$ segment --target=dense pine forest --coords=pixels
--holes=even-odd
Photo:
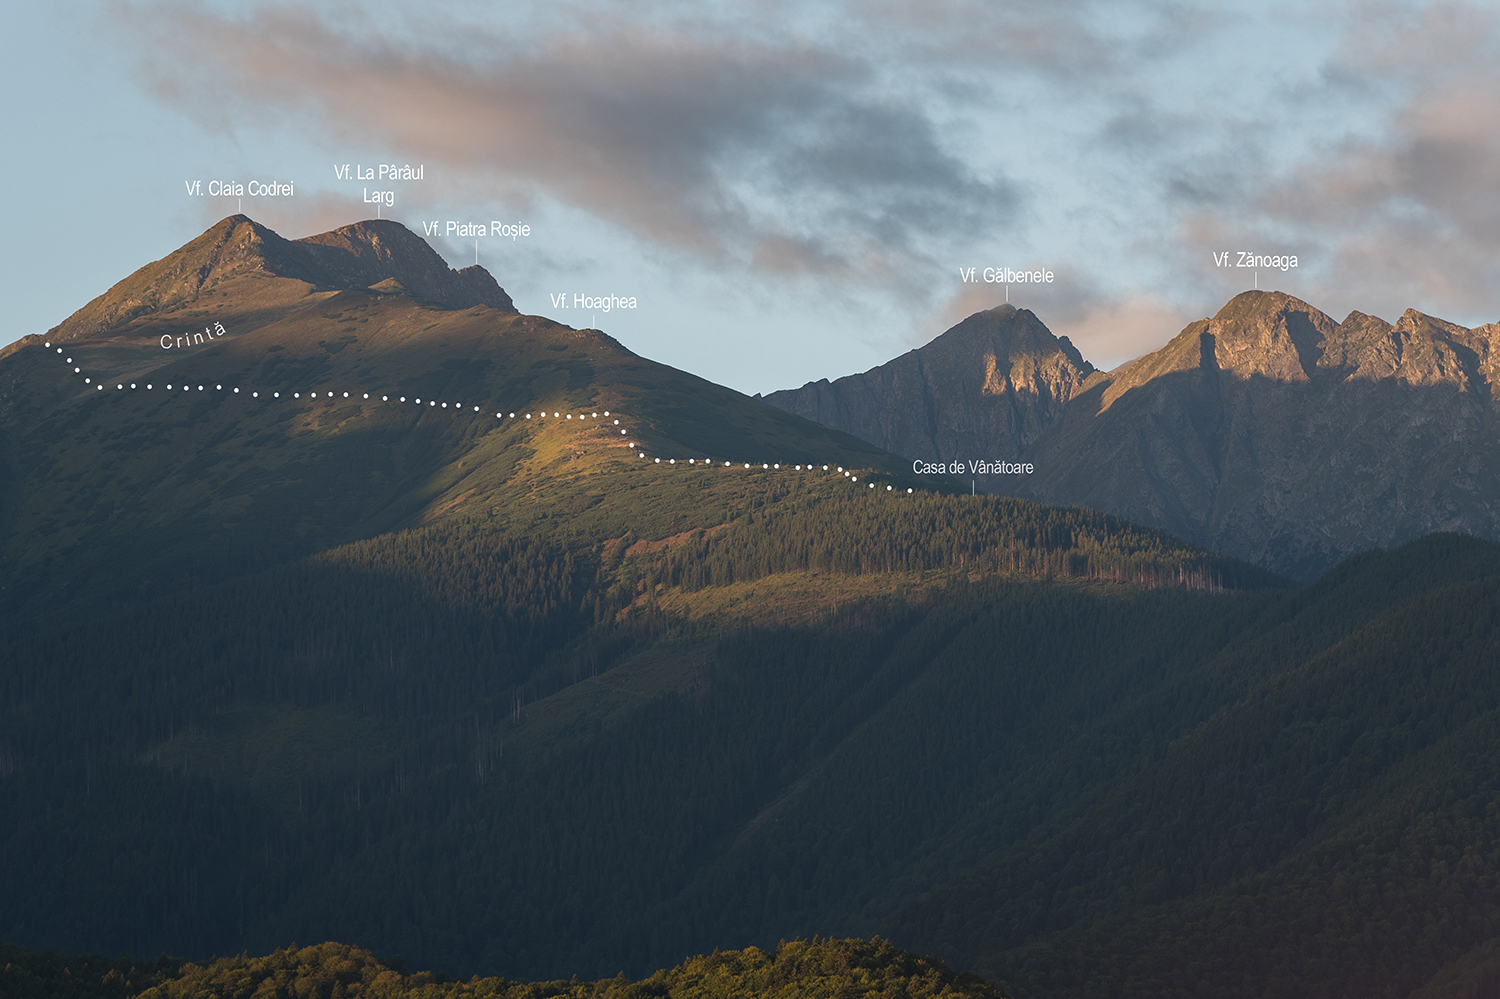
[[[1500,551],[1456,535],[1356,559],[1304,589],[1092,514],[961,495],[880,503],[827,486],[744,490],[719,523],[650,540],[626,534],[585,549],[546,529],[521,537],[470,517],[372,539],[145,607],[127,606],[26,629],[6,649],[3,843],[9,896],[4,938],[126,953],[271,951],[289,936],[340,936],[465,976],[643,975],[680,953],[833,932],[880,933],[972,968],[1017,995],[1110,994],[1126,979],[1157,995],[1170,983],[1247,995],[1308,995],[1308,967],[1369,967],[1361,995],[1403,995],[1500,932],[1481,890],[1497,826],[1493,783],[1465,751],[1500,703],[1492,672]],[[1287,913],[1345,920],[1332,953]],[[1253,956],[1239,948],[1224,919],[1256,933]],[[1432,920],[1419,964],[1406,941]],[[1366,842],[1360,828],[1407,830]]]
[[[165,313],[67,342],[77,368],[215,385],[219,376],[322,393],[288,403],[232,393],[79,392],[55,358],[28,342],[0,359],[0,919],[8,993],[27,996],[227,995],[613,997],[733,995],[1110,997],[1490,997],[1500,979],[1500,545],[1444,533],[1352,558],[1305,586],[1094,512],[977,496],[866,444],[632,354],[604,335],[485,307],[447,309],[392,291],[313,289],[255,272],[205,289],[239,312],[236,337],[149,370],[137,334]],[[463,406],[374,405],[386,385]],[[555,419],[501,418],[535,402]]]

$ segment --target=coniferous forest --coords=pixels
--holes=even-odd
[[[1500,549],[1449,535],[1356,559],[1303,588],[1084,511],[1050,511],[1014,501],[933,496],[882,508],[833,489],[751,498],[718,527],[641,540],[628,533],[585,550],[543,530],[518,538],[463,519],[371,539],[145,607],[124,605],[12,631],[5,682],[4,939],[116,954],[270,953],[292,938],[348,940],[456,975],[638,977],[724,943],[763,947],[823,931],[882,936],[972,969],[1015,995],[1108,995],[1123,980],[1160,994],[1307,995],[1311,969],[1327,967],[1326,994],[1405,995],[1500,935],[1493,893],[1500,819],[1489,733],[1500,696],[1495,670]]]
[[[205,384],[201,393],[76,392],[55,356],[28,341],[0,363],[0,929],[5,993],[20,996],[490,996],[586,999],[713,996],[1340,997],[1490,996],[1500,970],[1500,545],[1447,533],[1356,556],[1303,584],[1093,511],[981,495],[859,441],[631,354],[606,336],[484,306],[444,309],[392,289],[310,290],[260,271],[224,278],[214,296],[246,303],[244,334],[174,361],[161,382]],[[67,342],[80,370],[128,370],[139,358],[109,331]],[[246,384],[321,389],[317,399],[245,398],[218,374]],[[422,408],[383,400],[382,378],[431,398]],[[231,218],[188,256],[253,224]],[[151,289],[110,292],[132,309]],[[526,420],[533,399],[553,416]]]

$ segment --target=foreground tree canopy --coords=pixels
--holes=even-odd
[[[973,975],[955,973],[939,962],[902,951],[883,939],[783,941],[773,954],[756,948],[697,956],[634,983],[623,975],[587,983],[577,980],[521,983],[491,976],[456,982],[433,972],[408,973],[399,957],[382,961],[366,950],[337,943],[281,949],[262,957],[239,956],[198,964],[165,958],[143,968],[127,960],[33,952],[11,945],[0,945],[0,991],[9,999],[795,999],[1003,999],[994,988]]]

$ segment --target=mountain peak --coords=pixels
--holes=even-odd
[[[395,220],[368,220],[298,240],[289,240],[242,214],[228,216],[170,255],[144,266],[83,307],[50,332],[52,340],[73,340],[196,300],[198,296],[223,282],[252,275],[296,280],[320,289],[363,288],[392,279],[415,298],[457,310],[483,304],[507,312],[517,312],[510,298],[489,273],[477,265],[454,271],[423,239]]]
[[[1217,321],[1243,321],[1260,316],[1271,316],[1287,312],[1310,312],[1322,314],[1319,310],[1294,296],[1276,290],[1250,290],[1234,295],[1212,318]]]
[[[1029,357],[1033,363],[1045,364],[1047,359],[1059,354],[1085,378],[1094,371],[1093,366],[1083,358],[1068,338],[1055,336],[1033,312],[1007,304],[972,314],[910,354],[922,354],[926,364],[949,362],[959,365],[989,356],[995,364],[1004,359],[1013,366]]]
[[[1337,324],[1320,310],[1294,297],[1278,291],[1248,291],[1234,297],[1209,321],[1204,336],[1212,338],[1212,343],[1205,341],[1202,356],[1206,364],[1212,351],[1212,361],[1217,367],[1244,377],[1260,375],[1279,381],[1305,381],[1314,375],[1323,351],[1324,342],[1336,331]]]
[[[1019,455],[1045,428],[1094,370],[1068,339],[1056,337],[1032,312],[1006,304],[971,315],[922,346],[861,374],[768,394],[765,401],[789,412],[853,434],[908,458],[923,459],[958,448],[965,454],[1011,458]]]
[[[427,242],[401,224],[391,220],[367,220],[295,241],[309,255],[301,261],[288,261],[288,276],[300,277],[315,284],[359,288],[393,278],[415,296],[459,309],[483,304],[508,312],[516,311],[511,300],[484,268],[474,265],[458,270],[451,269]],[[305,266],[308,258],[316,265],[309,270]]]

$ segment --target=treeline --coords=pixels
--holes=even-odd
[[[558,526],[518,535],[496,529],[483,518],[449,522],[352,543],[290,565],[179,594],[171,600],[66,616],[5,643],[13,668],[0,672],[0,695],[12,708],[0,745],[0,762],[56,752],[135,756],[251,705],[273,703],[299,709],[348,708],[381,721],[388,739],[402,743],[417,773],[463,765],[486,773],[501,748],[487,733],[532,702],[604,670],[635,649],[685,625],[660,612],[654,594],[658,585],[696,590],[783,572],[867,573],[956,570],[1008,579],[1102,579],[1213,590],[1275,584],[1274,578],[1245,564],[1192,549],[1164,536],[1082,509],[1057,510],[1007,499],[919,495],[887,501],[826,484],[806,488],[779,483],[773,501],[751,506],[726,527],[645,555],[626,557],[633,533],[601,547],[565,537]],[[437,735],[426,719],[466,719]]]
[[[68,956],[0,944],[0,959],[6,962],[0,981],[6,999],[554,999],[768,999],[797,996],[809,999],[1003,999],[998,991],[974,975],[956,974],[938,961],[901,951],[884,939],[818,939],[784,941],[771,953],[754,948],[701,955],[632,983],[623,973],[612,979],[522,982],[493,977],[454,981],[439,972],[407,972],[401,958],[379,959],[367,950],[332,942],[300,948],[294,945],[255,959],[244,955],[198,964],[164,958],[142,971],[126,959]]]
[[[1256,984],[1222,915],[1239,903],[1148,918],[1287,863],[1361,793],[1416,804],[1404,823],[1438,815],[1445,797],[1425,796],[1426,759],[1456,727],[1479,732],[1489,680],[1421,686],[1469,653],[1490,654],[1487,635],[1443,615],[1444,600],[1477,616],[1493,593],[1445,589],[1500,574],[1495,546],[1451,536],[1355,560],[1314,586],[1215,593],[1181,587],[1054,585],[1007,571],[944,569],[991,533],[1026,553],[1097,550],[1191,565],[1192,553],[1146,531],[1117,542],[1087,514],[963,497],[923,505],[830,494],[833,513],[750,504],[694,557],[740,579],[828,556],[820,573],[875,572],[876,561],[833,561],[848,539],[883,558],[937,566],[920,602],[893,596],[851,599],[810,628],[675,619],[653,593],[686,545],[631,556],[632,535],[566,544],[562,527],[512,537],[476,518],[350,546],[288,568],[119,612],[59,620],[7,650],[0,686],[0,938],[136,953],[267,951],[288,939],[348,939],[467,976],[482,970],[519,979],[645,973],[683,954],[823,932],[889,935],[1026,987],[1108,989],[1135,976],[1155,988],[1191,972],[1189,993],[1246,994]],[[1485,903],[1450,893],[1465,878],[1489,885],[1483,808],[1436,824],[1430,842],[1447,871],[1379,888],[1425,921],[1440,897],[1456,942],[1415,951],[1346,904],[1326,979],[1345,975],[1367,940],[1382,940],[1380,960],[1426,970],[1488,925]],[[1385,713],[1351,715],[1353,702],[1324,696],[1318,717],[1296,715],[1303,679],[1352,650],[1387,646],[1416,664],[1400,690],[1355,669]],[[1197,737],[1268,683],[1288,691],[1250,730],[1281,728],[1260,743]],[[1266,951],[1288,979],[1317,973],[1319,956],[1262,922]],[[1314,906],[1328,868],[1314,869],[1306,893],[1264,896]],[[1135,956],[1123,966],[1107,946],[1127,918]],[[1313,747],[1298,733],[1358,717]],[[906,514],[935,542],[902,538]],[[1464,809],[1490,801],[1478,785],[1463,792]],[[1388,632],[1362,631],[1399,610]],[[1369,725],[1392,734],[1360,742]]]
[[[891,498],[865,495],[865,490],[842,489],[830,495],[801,496],[746,515],[720,532],[698,531],[657,558],[648,582],[694,590],[756,579],[776,573],[813,571],[849,574],[945,570],[998,575],[1012,578],[1105,580],[1153,587],[1174,586],[1214,591],[1277,585],[1274,576],[1247,564],[1190,547],[1170,537],[1085,508],[1053,508],[1015,499],[925,494]]]

